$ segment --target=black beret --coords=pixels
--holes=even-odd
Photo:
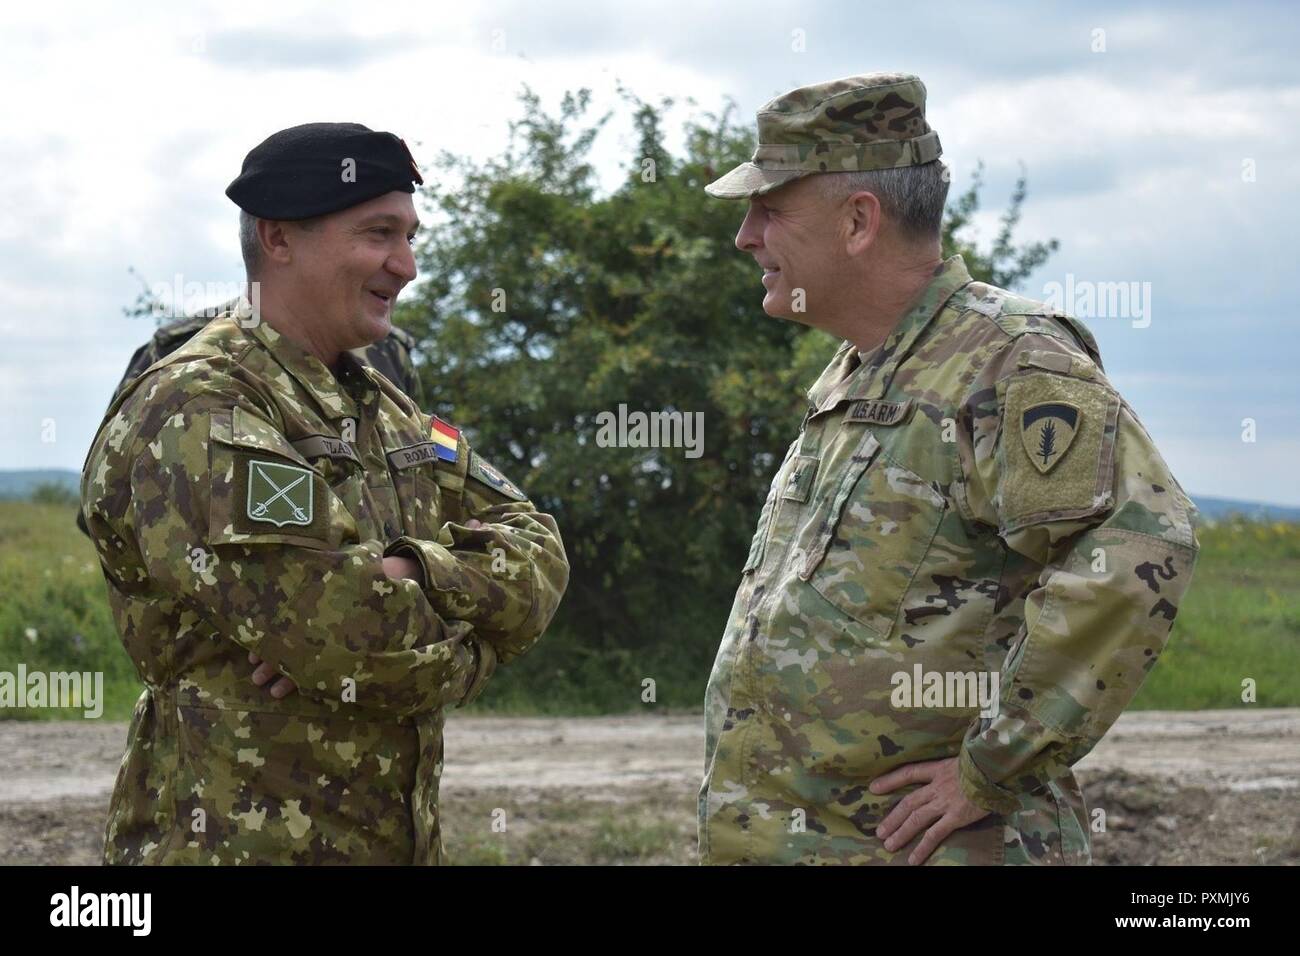
[[[246,212],[258,218],[273,220],[303,220],[345,209],[396,190],[414,193],[414,184],[424,181],[405,142],[392,133],[374,131],[357,123],[310,123],[278,131],[251,150],[245,158],[240,173],[227,188],[226,195]]]

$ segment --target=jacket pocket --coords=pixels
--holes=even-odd
[[[809,524],[807,553],[798,575],[836,608],[882,637],[890,635],[908,587],[925,558],[945,512],[948,502],[931,484],[886,456],[872,431],[865,431],[835,492],[815,513]]]
[[[750,549],[741,575],[755,571],[762,562],[773,517],[778,505],[778,494],[783,484],[786,467],[800,442],[797,438],[789,447],[781,464],[776,471],[760,513],[757,529],[752,539]]]

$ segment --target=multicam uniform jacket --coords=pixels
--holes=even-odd
[[[567,583],[568,565],[555,522],[470,448],[456,429],[421,412],[383,376],[344,352],[336,373],[265,323],[249,328],[230,314],[212,321],[195,338],[122,390],[99,429],[82,474],[83,510],[103,567],[118,632],[146,687],[136,706],[107,824],[105,858],[108,863],[439,863],[442,853],[437,807],[445,707],[472,701],[498,666],[529,649],[550,621]],[[296,682],[298,691],[280,700],[250,682],[250,650]],[[407,554],[422,566],[423,582],[387,578],[382,557]]]
[[[806,422],[772,482],[706,693],[706,773],[698,800],[702,862],[905,864],[925,832],[891,854],[874,828],[917,783],[877,796],[866,789],[874,779],[904,764],[957,756],[963,793],[991,814],[951,834],[926,861],[933,864],[1090,863],[1087,814],[1071,766],[1090,751],[1133,698],[1164,647],[1198,552],[1195,511],[1136,416],[1105,377],[1093,337],[1081,324],[1040,304],[971,279],[960,257],[948,259],[882,346],[863,362],[846,342],[812,389]],[[904,679],[921,678],[927,687],[971,688],[980,673],[999,680],[996,707],[982,708],[973,697],[899,695]]]

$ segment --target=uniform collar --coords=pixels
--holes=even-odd
[[[809,401],[815,409],[822,410],[845,399],[879,398],[884,395],[898,365],[910,351],[918,338],[952,296],[972,280],[961,256],[956,254],[941,263],[928,283],[917,296],[876,353],[869,367],[859,364],[857,350],[851,342],[845,341],[821,375],[808,392]]]
[[[274,329],[270,324],[263,320],[252,327],[251,333],[295,381],[309,393],[329,419],[356,418],[359,414],[357,400],[367,404],[377,391],[356,356],[349,352],[340,353],[337,376],[315,356]]]

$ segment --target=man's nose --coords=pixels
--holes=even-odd
[[[418,271],[413,252],[409,245],[404,244],[401,249],[388,258],[385,264],[386,268],[394,274],[402,279],[404,283],[409,283],[417,277]]]
[[[752,203],[735,238],[735,245],[740,251],[752,252],[762,247],[762,236],[761,225],[755,209]]]

